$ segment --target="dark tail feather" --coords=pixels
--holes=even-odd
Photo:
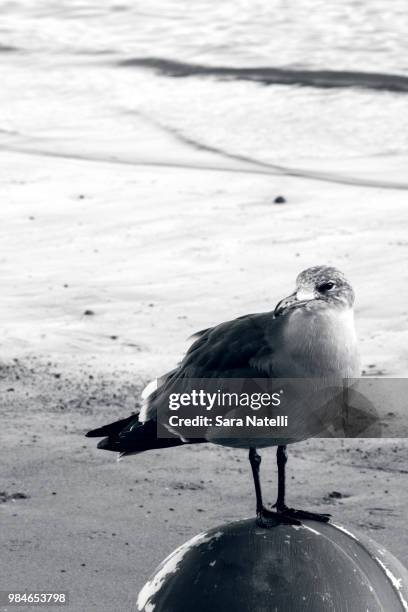
[[[151,431],[150,423],[147,424],[142,424],[132,431],[113,437],[107,437],[103,439],[98,443],[97,448],[107,450],[119,452],[123,455],[141,453],[150,450],[173,447],[186,444],[179,437],[157,438],[156,425],[154,425],[154,432]],[[170,436],[172,434],[166,434]]]
[[[149,450],[173,447],[193,443],[207,442],[205,439],[196,439],[186,442],[182,440],[177,436],[173,435],[162,426],[155,421],[151,420],[144,423],[140,423],[137,415],[133,415],[129,417],[115,422],[91,431],[86,434],[87,437],[106,437],[99,442],[97,446],[100,449],[118,452],[124,455],[129,454],[136,454]]]
[[[128,417],[90,431],[86,433],[86,437],[93,437],[114,436],[119,434],[126,426],[130,424],[133,419],[137,423],[138,419],[137,415],[132,415]]]
[[[104,439],[99,442],[97,446],[100,449],[118,452],[125,454],[134,454],[143,452],[148,450],[166,448],[186,444],[178,436],[174,436],[158,423],[152,420],[145,423],[140,423],[135,415],[130,418],[90,432],[93,435],[108,435]],[[122,428],[118,425],[123,422]]]

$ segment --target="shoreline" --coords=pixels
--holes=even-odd
[[[118,61],[117,65],[125,67],[139,67],[152,70],[167,76],[178,78],[196,76],[210,76],[226,79],[254,81],[266,85],[294,85],[321,88],[353,88],[405,93],[408,92],[408,77],[403,74],[395,74],[364,71],[360,71],[325,69],[302,69],[261,66],[242,67],[209,65],[183,62],[176,60],[157,57],[135,57]]]

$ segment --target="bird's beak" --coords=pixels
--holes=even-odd
[[[316,298],[316,296],[315,292],[313,288],[303,288],[296,291],[296,300],[300,302],[304,302],[312,300]]]
[[[299,305],[309,301],[315,299],[316,296],[312,288],[303,288],[297,290],[290,295],[279,302],[276,307],[274,312],[275,316],[279,316],[285,312],[290,310]]]

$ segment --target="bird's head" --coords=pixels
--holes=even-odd
[[[326,266],[315,266],[302,271],[298,276],[296,280],[296,288],[293,293],[279,302],[275,309],[275,316],[280,316],[298,307],[308,306],[308,308],[330,306],[330,305],[342,308],[352,308],[354,301],[354,292],[350,284],[342,272],[334,267]]]

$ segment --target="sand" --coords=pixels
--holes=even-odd
[[[267,310],[292,290],[296,273],[312,264],[335,264],[349,276],[357,292],[356,316],[365,372],[380,376],[408,376],[408,292],[406,191],[337,184],[284,176],[254,174],[237,162],[223,160],[230,170],[220,171],[220,160],[205,151],[195,153],[179,144],[170,167],[139,164],[138,151],[112,159],[90,160],[98,154],[84,147],[80,158],[66,147],[65,157],[45,156],[33,142],[30,152],[1,151],[2,178],[0,375],[2,419],[0,509],[2,516],[2,589],[68,590],[71,612],[131,611],[138,590],[159,561],[179,544],[201,530],[253,514],[254,498],[245,452],[207,446],[151,452],[116,463],[114,454],[98,451],[83,435],[88,429],[136,411],[141,386],[176,363],[186,346],[186,338],[196,330],[248,312]],[[370,535],[407,563],[407,441],[402,439],[309,441],[290,448],[288,501],[298,507],[331,512],[337,522]],[[276,485],[273,449],[263,451],[265,494],[273,503]],[[375,180],[376,170],[364,160],[356,160],[356,169]],[[156,132],[153,149],[166,148],[165,135]],[[285,204],[272,203],[277,195],[285,196]],[[214,170],[182,166],[214,166]]]

